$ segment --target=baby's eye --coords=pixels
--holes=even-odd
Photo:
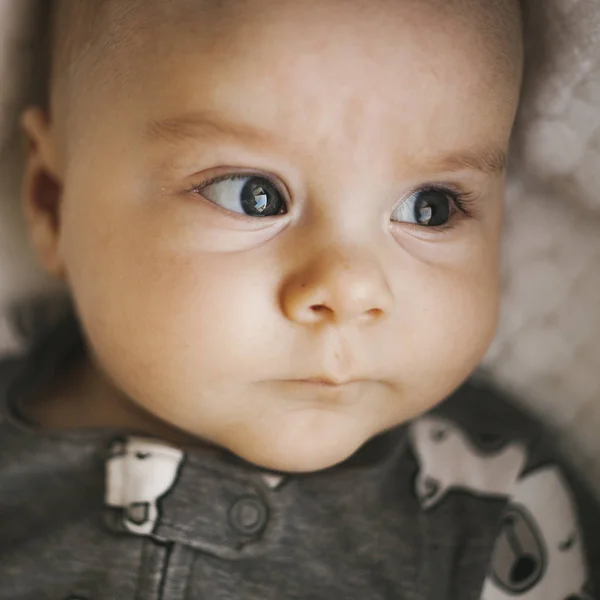
[[[229,211],[254,217],[267,217],[281,215],[287,213],[286,201],[283,195],[271,181],[265,177],[251,175],[231,175],[211,180],[207,183],[195,187],[193,191],[200,194],[210,201]]]
[[[450,191],[433,189],[427,189],[418,191],[414,193],[392,212],[391,221],[410,223],[428,227],[439,227],[448,223],[452,215],[454,205],[457,201]]]

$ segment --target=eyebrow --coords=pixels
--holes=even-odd
[[[153,120],[143,126],[143,137],[150,142],[165,142],[173,144],[179,144],[191,140],[195,140],[214,135],[240,139],[246,139],[255,141],[277,143],[277,138],[269,132],[252,126],[246,123],[239,123],[223,120],[215,112],[205,111],[159,120]],[[425,171],[438,172],[453,172],[465,170],[473,170],[482,172],[489,175],[496,176],[504,174],[507,166],[507,156],[506,151],[497,146],[488,145],[477,149],[458,152],[439,157],[429,157],[424,160]]]
[[[475,170],[480,171],[489,175],[501,175],[505,173],[507,165],[507,153],[502,149],[496,146],[489,146],[476,150],[452,154],[442,158],[433,159],[429,163],[433,170],[438,171],[446,171]]]
[[[244,123],[231,122],[222,119],[215,113],[206,111],[181,116],[151,121],[144,126],[143,131],[144,138],[151,142],[161,141],[175,144],[216,134],[229,137],[261,139],[273,139],[272,135],[265,131]]]

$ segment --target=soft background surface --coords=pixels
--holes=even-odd
[[[527,0],[528,62],[523,104],[514,141],[511,181],[508,194],[503,289],[504,313],[497,338],[484,364],[493,379],[517,393],[524,403],[565,433],[561,440],[600,494],[600,0]],[[21,147],[16,131],[18,109],[36,92],[28,82],[42,79],[34,74],[40,33],[35,18],[39,0],[0,0],[0,353],[17,350],[22,343],[8,325],[7,310],[15,301],[55,290],[36,267],[26,242],[18,204]]]

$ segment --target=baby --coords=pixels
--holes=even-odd
[[[341,599],[486,600],[591,598],[593,543],[600,538],[599,513],[584,486],[559,467],[540,427],[493,391],[476,382],[461,386],[478,365],[494,334],[498,309],[499,250],[507,151],[518,103],[522,76],[522,22],[518,0],[65,0],[53,3],[52,70],[49,107],[29,107],[21,118],[29,147],[22,195],[33,244],[46,270],[67,283],[74,311],[27,356],[0,367],[0,599],[14,600],[217,599],[226,600]]]

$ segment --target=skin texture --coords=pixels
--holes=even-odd
[[[270,470],[317,471],[346,459],[370,438],[427,410],[454,390],[478,364],[494,333],[497,318],[498,256],[505,173],[479,171],[474,154],[502,167],[498,155],[506,151],[518,101],[521,68],[516,31],[514,57],[484,32],[470,2],[313,0],[246,0],[194,15],[189,2],[167,3],[143,16],[139,34],[114,51],[120,61],[106,57],[75,95],[71,86],[69,111],[57,101],[51,115],[32,107],[22,117],[31,148],[23,195],[34,245],[48,270],[68,282],[92,355],[75,366],[29,409],[45,427],[126,426],[182,444],[215,444]],[[288,213],[264,219],[229,213],[192,189],[213,177],[237,173],[266,174],[286,193]],[[422,185],[442,184],[468,193],[467,215],[457,210],[449,226],[431,228],[389,220],[394,210]]]

